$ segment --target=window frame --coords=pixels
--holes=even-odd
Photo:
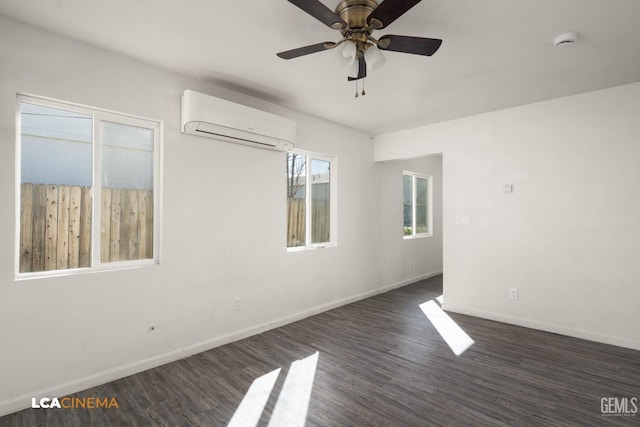
[[[403,182],[402,194],[404,199],[404,177],[407,176],[411,177],[412,209],[412,235],[404,235],[404,210],[403,213],[402,227],[403,233],[403,239],[407,240],[428,237],[433,237],[433,177],[423,174],[404,170],[402,174]],[[417,179],[423,179],[427,181],[427,192],[426,196],[427,208],[427,233],[416,233],[417,225],[416,227],[417,195]]]
[[[83,274],[102,271],[120,270],[160,264],[161,233],[162,179],[162,168],[163,122],[158,120],[41,96],[19,92],[16,97],[15,154],[15,250],[14,275],[16,280]],[[21,104],[29,104],[58,109],[92,116],[91,199],[91,250],[89,267],[72,268],[31,272],[20,272],[21,207],[22,131]],[[101,258],[101,211],[102,189],[102,155],[101,122],[113,122],[152,130],[154,135],[153,150],[153,258],[119,261],[102,263]]]
[[[337,246],[337,157],[299,149],[294,149],[286,152],[287,157],[289,153],[305,156],[305,245],[299,246],[289,247],[285,237],[285,245],[287,252],[296,252]],[[311,160],[329,161],[329,201],[330,205],[329,214],[329,234],[330,238],[328,242],[316,243],[311,243],[312,237],[312,226],[311,222],[312,210],[311,206],[312,200],[312,186],[308,184],[311,177]],[[287,228],[288,216],[288,210],[285,219],[285,233]]]

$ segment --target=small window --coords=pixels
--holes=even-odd
[[[431,192],[431,177],[426,176],[410,172],[403,172],[403,207],[404,221],[403,234],[406,238],[429,236],[432,234],[431,227],[431,210],[432,201]]]
[[[19,208],[17,274],[38,273],[88,268],[96,269],[106,265],[124,261],[142,263],[154,262],[157,258],[157,230],[158,204],[156,195],[159,183],[159,152],[160,122],[33,97],[19,96],[18,101],[19,132],[18,139]]]
[[[334,230],[335,226],[333,213],[335,209],[333,185],[334,185],[334,162],[333,158],[296,151],[287,153],[287,248],[303,248],[327,246],[335,242]]]

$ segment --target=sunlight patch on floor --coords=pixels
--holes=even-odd
[[[433,299],[420,305],[421,309],[451,349],[456,356],[459,356],[475,343],[472,338],[446,313],[439,306]]]
[[[234,414],[227,427],[253,427],[257,425],[277,379],[282,368],[279,368],[255,379]]]
[[[278,427],[285,426],[289,427],[304,426],[305,424],[319,356],[319,351],[306,358],[292,362],[268,424],[271,427]],[[254,427],[258,425],[270,396],[281,371],[281,367],[254,380],[235,412],[227,427]]]
[[[313,386],[319,353],[317,352],[312,355],[304,359],[296,361],[292,363],[288,374],[276,404],[268,426],[272,427],[283,426],[304,426],[306,421],[307,412]]]

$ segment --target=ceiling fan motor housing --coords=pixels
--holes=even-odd
[[[347,28],[341,29],[342,35],[357,44],[360,51],[367,47],[367,39],[371,32],[371,29],[367,23],[367,19],[371,13],[375,10],[378,4],[375,0],[345,0],[337,6],[335,13],[347,23]]]
[[[338,5],[335,12],[339,16],[348,24],[348,28],[341,30],[344,36],[350,28],[352,30],[357,29],[363,29],[368,27],[367,20],[369,16],[376,8],[379,4],[374,0],[345,0]]]

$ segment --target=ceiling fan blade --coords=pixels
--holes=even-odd
[[[366,77],[367,73],[367,69],[366,62],[363,55],[358,58],[358,73],[357,77],[348,77],[348,81],[352,81],[361,79]]]
[[[310,54],[334,48],[337,44],[333,42],[325,42],[323,43],[319,43],[286,51],[277,53],[277,56],[283,59],[291,59]]]
[[[378,41],[378,48],[383,50],[400,52],[420,55],[431,56],[438,50],[442,43],[442,40],[438,39],[392,35],[384,35]]]
[[[374,29],[381,29],[385,28],[394,21],[422,0],[383,0],[369,16],[367,19],[367,23]]]
[[[334,29],[342,29],[347,27],[346,22],[318,0],[288,0],[290,2],[328,26]]]

